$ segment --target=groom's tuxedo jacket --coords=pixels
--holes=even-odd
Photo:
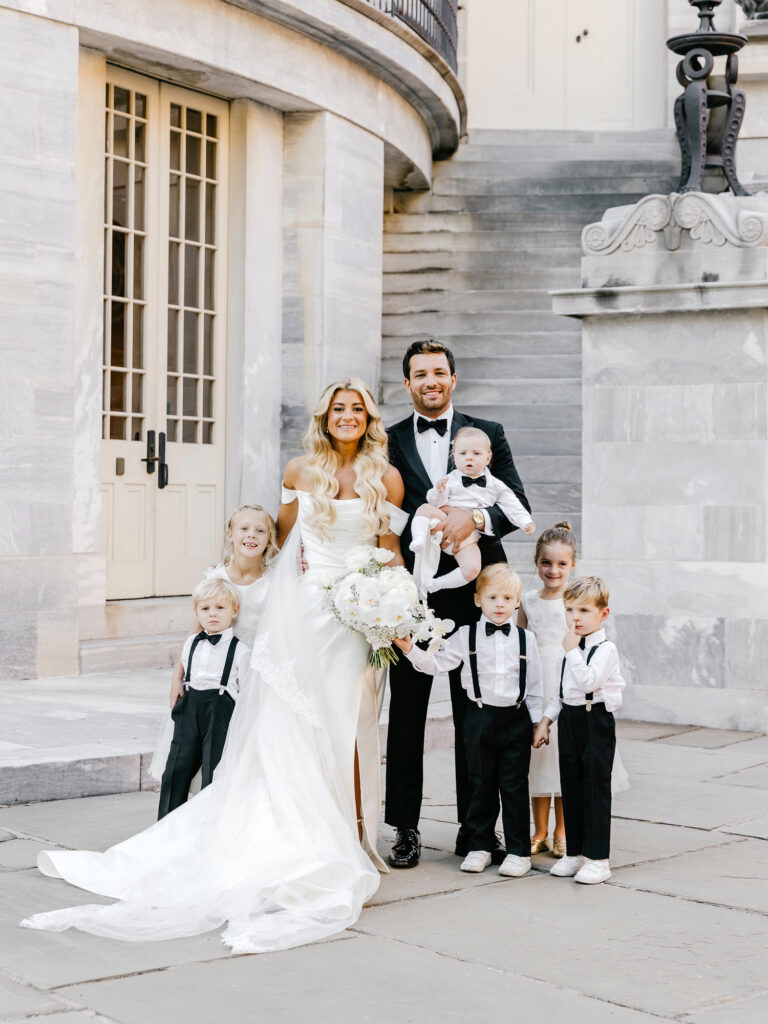
[[[425,502],[427,491],[433,486],[416,446],[413,415],[388,428],[390,462],[400,471],[405,487],[403,509],[410,516]],[[510,448],[500,424],[469,416],[454,409],[450,435],[454,438],[459,429],[466,426],[474,426],[484,431],[491,440],[492,458],[489,468],[494,475],[512,489],[525,508],[530,512],[530,506],[515,466]],[[505,560],[501,538],[516,528],[495,505],[488,510],[495,536],[482,535],[479,542],[483,565]],[[401,539],[402,553],[410,570],[414,557],[409,548],[411,536],[410,521]],[[449,571],[456,566],[451,556],[443,556],[447,560],[440,567],[438,574]],[[446,473],[455,467],[451,457],[446,467]]]

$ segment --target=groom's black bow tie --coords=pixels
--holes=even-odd
[[[485,623],[486,636],[492,636],[496,631],[500,630],[504,635],[509,636],[511,631],[511,626],[509,622],[499,625],[497,625],[489,621]]]
[[[210,642],[214,647],[221,639],[223,634],[215,634],[211,635],[205,632],[206,631],[201,631],[198,635],[201,640],[206,640]]]
[[[429,429],[433,429],[437,431],[440,436],[444,436],[447,430],[448,424],[447,419],[430,419],[420,416],[417,419],[417,432],[422,433]]]
[[[474,478],[467,476],[462,476],[461,481],[463,487],[468,487],[474,484],[483,487],[485,487],[487,483],[487,479],[485,475],[481,475]]]

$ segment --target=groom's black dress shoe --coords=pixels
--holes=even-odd
[[[469,835],[461,825],[456,835],[455,850],[455,855],[464,858],[469,852]],[[506,856],[506,850],[497,834],[495,837],[495,844],[490,851],[493,864],[498,866],[503,862]]]
[[[421,850],[420,834],[417,829],[407,828],[409,829],[397,829],[396,839],[388,857],[388,863],[395,868],[408,868],[416,866],[419,862]]]

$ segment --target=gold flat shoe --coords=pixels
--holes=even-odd
[[[546,837],[540,840],[531,839],[531,856],[541,852],[546,852],[550,850],[550,846],[549,839]]]
[[[566,840],[554,839],[552,849],[553,854],[557,857],[562,857],[566,855]]]

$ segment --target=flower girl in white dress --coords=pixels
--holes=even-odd
[[[538,645],[542,666],[545,706],[559,686],[560,668],[563,656],[562,640],[568,629],[562,597],[577,559],[577,540],[568,522],[560,522],[543,532],[537,540],[534,560],[542,586],[540,590],[532,589],[523,594],[517,624],[533,631]],[[531,854],[551,850],[559,857],[565,854],[565,830],[561,798],[556,724],[552,725],[549,744],[532,751],[529,780],[535,834],[531,837]],[[617,748],[614,760],[612,787],[614,794],[629,788],[629,781]],[[550,808],[554,797],[555,825],[551,847],[548,836]]]

